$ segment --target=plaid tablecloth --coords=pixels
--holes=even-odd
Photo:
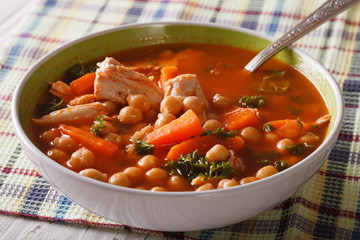
[[[184,239],[360,239],[360,172],[359,145],[360,123],[359,119],[360,81],[360,3],[343,13],[298,41],[295,45],[320,61],[331,72],[342,88],[346,104],[345,121],[337,142],[328,159],[314,177],[293,196],[275,208],[259,216],[237,224],[222,228],[195,232],[173,233],[156,232],[133,228],[112,222],[95,215],[72,202],[49,185],[36,171],[26,155],[15,135],[10,116],[12,96],[17,83],[28,68],[39,58],[60,45],[89,33],[125,24],[142,22],[175,20],[182,21],[212,22],[253,29],[275,37],[279,37],[324,2],[312,0],[197,0],[116,0],[38,0],[17,25],[14,33],[6,43],[0,57],[0,212],[59,222],[78,223],[107,228],[117,228],[130,231],[150,233],[156,235]]]

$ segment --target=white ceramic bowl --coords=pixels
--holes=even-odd
[[[140,228],[164,231],[189,231],[219,227],[236,223],[257,215],[275,206],[285,200],[293,194],[316,173],[326,159],[336,140],[342,124],[344,104],[341,93],[336,82],[321,64],[300,50],[293,48],[287,49],[276,57],[292,65],[309,78],[322,93],[331,114],[333,115],[325,141],[315,152],[294,166],[268,178],[244,185],[225,189],[200,192],[158,192],[146,191],[116,186],[87,178],[61,166],[41,152],[34,144],[30,128],[30,118],[38,97],[45,89],[50,79],[55,79],[64,74],[65,70],[80,59],[86,61],[123,49],[158,43],[192,42],[225,44],[259,51],[266,46],[271,38],[249,30],[239,28],[210,24],[188,23],[162,23],[129,25],[89,35],[66,44],[43,57],[29,69],[20,82],[15,92],[12,107],[12,117],[17,135],[28,156],[42,176],[53,186],[75,202],[87,209],[99,215],[122,224]]]

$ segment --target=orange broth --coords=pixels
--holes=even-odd
[[[196,74],[205,95],[210,105],[209,113],[219,115],[225,111],[217,109],[211,104],[214,95],[218,94],[228,97],[234,104],[244,95],[252,96],[261,95],[266,99],[266,104],[258,108],[262,124],[275,120],[288,119],[297,119],[310,124],[328,113],[326,105],[321,95],[314,85],[303,75],[292,67],[274,59],[267,62],[264,66],[254,73],[245,72],[244,67],[255,54],[255,52],[227,46],[204,44],[173,44],[169,45],[158,45],[132,49],[115,53],[111,56],[127,67],[144,67],[153,66],[154,70],[143,72],[147,76],[152,76],[155,82],[159,82],[161,66],[176,65],[180,74]],[[128,139],[124,145],[113,158],[107,158],[95,153],[95,163],[93,167],[103,173],[107,173],[107,179],[115,173],[124,171],[127,167],[136,166],[141,156],[127,153],[126,145],[132,145]],[[231,177],[237,181],[245,177],[254,176],[261,166],[254,159],[254,153],[274,150],[274,145],[263,140],[256,143],[245,142],[243,149],[236,154],[240,157],[246,167],[245,171]],[[259,92],[258,89],[268,72],[277,69],[285,74],[282,78],[289,82],[288,90],[280,93],[270,92]],[[39,136],[50,129],[59,127],[56,125],[50,125],[42,126],[33,124],[33,132],[37,139],[36,144],[45,154],[54,147],[54,143],[44,143]],[[128,137],[145,125],[154,123],[145,121],[142,125],[136,124],[119,128],[119,135],[124,134]],[[171,146],[156,147],[153,155],[159,158],[162,165],[167,162],[166,155]],[[130,187],[150,190],[155,186],[144,178]],[[313,133],[320,137],[316,147],[323,141],[327,128],[323,127],[318,129],[312,129]],[[80,124],[75,122],[73,125],[89,131],[92,122],[86,121]],[[198,186],[192,186],[190,180],[180,191],[195,191]],[[77,172],[82,169],[74,169],[68,161],[60,161],[59,163],[68,168]],[[39,103],[45,103],[51,96],[47,92],[40,98]],[[164,183],[155,185],[169,191],[173,190]],[[33,117],[38,117],[42,115],[36,110]],[[289,160],[290,166],[298,161]],[[103,60],[103,58],[92,62],[95,63]],[[73,153],[68,152],[68,157]],[[257,128],[261,131],[261,126]]]

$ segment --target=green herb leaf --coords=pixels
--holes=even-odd
[[[65,82],[69,83],[78,78],[88,73],[95,72],[97,68],[97,64],[93,64],[85,66],[81,60],[80,62],[74,65],[67,70],[67,81]]]
[[[217,135],[219,139],[224,140],[226,140],[228,138],[234,138],[238,133],[238,131],[236,130],[232,130],[228,132],[225,131],[224,128],[218,128],[216,129],[211,131],[211,130],[204,131],[204,134],[203,132],[202,136],[211,135]]]
[[[101,137],[101,133],[102,129],[106,127],[104,123],[104,118],[103,120],[104,116],[102,115],[97,117],[96,118],[90,129],[90,131],[94,133],[96,135],[100,137]]]
[[[280,71],[277,69],[275,69],[271,71],[267,71],[265,76],[263,78],[261,83],[256,89],[261,92],[275,93],[279,93],[287,91],[290,85],[290,81],[287,80],[283,78],[285,74],[285,71]]]
[[[137,140],[134,144],[136,154],[141,155],[146,155],[151,154],[154,150],[154,145],[149,144],[148,142],[144,142],[138,139]]]
[[[298,117],[296,120],[297,123],[299,127],[299,129],[302,129],[303,128],[303,124],[300,118]]]
[[[237,106],[238,105],[244,107],[258,108],[259,107],[265,105],[265,100],[264,96],[260,95],[250,96],[246,96],[246,95],[239,99]]]
[[[274,166],[279,172],[284,170],[290,167],[290,164],[287,162],[283,160],[279,160],[281,161],[275,161]]]
[[[292,107],[294,106],[286,105],[286,111],[293,115],[300,115],[303,110],[303,109]]]
[[[265,123],[262,128],[262,131],[267,132],[271,132],[275,130],[275,127],[270,123]]]
[[[313,145],[312,145],[305,143],[298,143],[300,144],[296,144],[288,146],[285,149],[290,153],[296,155],[300,155],[307,154],[313,151],[316,147]]]
[[[302,98],[300,97],[302,96],[289,96],[289,99],[291,102],[298,103],[298,104],[303,102]]]
[[[54,111],[59,110],[65,107],[65,105],[63,99],[55,98],[54,99],[47,103],[42,105],[38,104],[37,106],[44,115],[46,115]]]
[[[177,161],[170,161],[163,166],[162,168],[170,172],[171,176],[177,174],[189,180],[190,181],[195,178],[200,176],[204,177],[204,180],[228,178],[231,174],[235,174],[237,171],[230,166],[228,161],[215,161],[210,163],[205,157],[199,155],[196,149],[194,152],[181,155]]]

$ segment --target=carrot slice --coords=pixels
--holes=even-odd
[[[70,136],[79,143],[93,151],[107,157],[111,157],[115,155],[118,150],[118,147],[114,144],[110,142],[106,141],[101,138],[95,136],[91,133],[75,127],[63,124],[59,125],[59,130],[64,134],[66,134]]]
[[[200,121],[196,114],[190,109],[178,118],[167,124],[155,130],[147,135],[147,139],[150,144],[157,145],[175,144],[183,141],[189,139],[194,136],[199,136],[203,133],[203,129],[201,125]]]
[[[283,137],[294,139],[298,137],[301,133],[302,130],[306,131],[310,131],[312,127],[311,126],[311,125],[301,121],[301,128],[298,121],[297,120],[289,119],[284,119],[282,120],[277,120],[268,122],[272,124],[275,129],[275,133]]]
[[[175,66],[166,66],[161,69],[160,81],[161,87],[163,90],[164,88],[164,83],[170,79],[171,79],[179,75],[179,72],[177,67]]]
[[[172,160],[176,161],[182,154],[186,154],[198,150],[199,154],[204,156],[208,150],[212,147],[217,144],[221,144],[227,148],[236,151],[240,150],[244,146],[244,141],[241,137],[237,136],[233,138],[228,138],[224,140],[219,139],[216,135],[209,135],[207,136],[199,136],[182,142],[178,144],[173,146],[170,150],[167,155],[167,160]]]
[[[235,110],[222,114],[220,118],[220,121],[224,123],[224,124],[228,130],[239,130],[245,127],[251,126],[254,127],[258,127],[260,123],[260,122],[257,116],[257,109],[247,108],[236,108]]]
[[[88,73],[77,79],[71,82],[70,85],[71,89],[75,94],[80,95],[92,93],[94,92],[94,84],[96,76],[96,73]]]

